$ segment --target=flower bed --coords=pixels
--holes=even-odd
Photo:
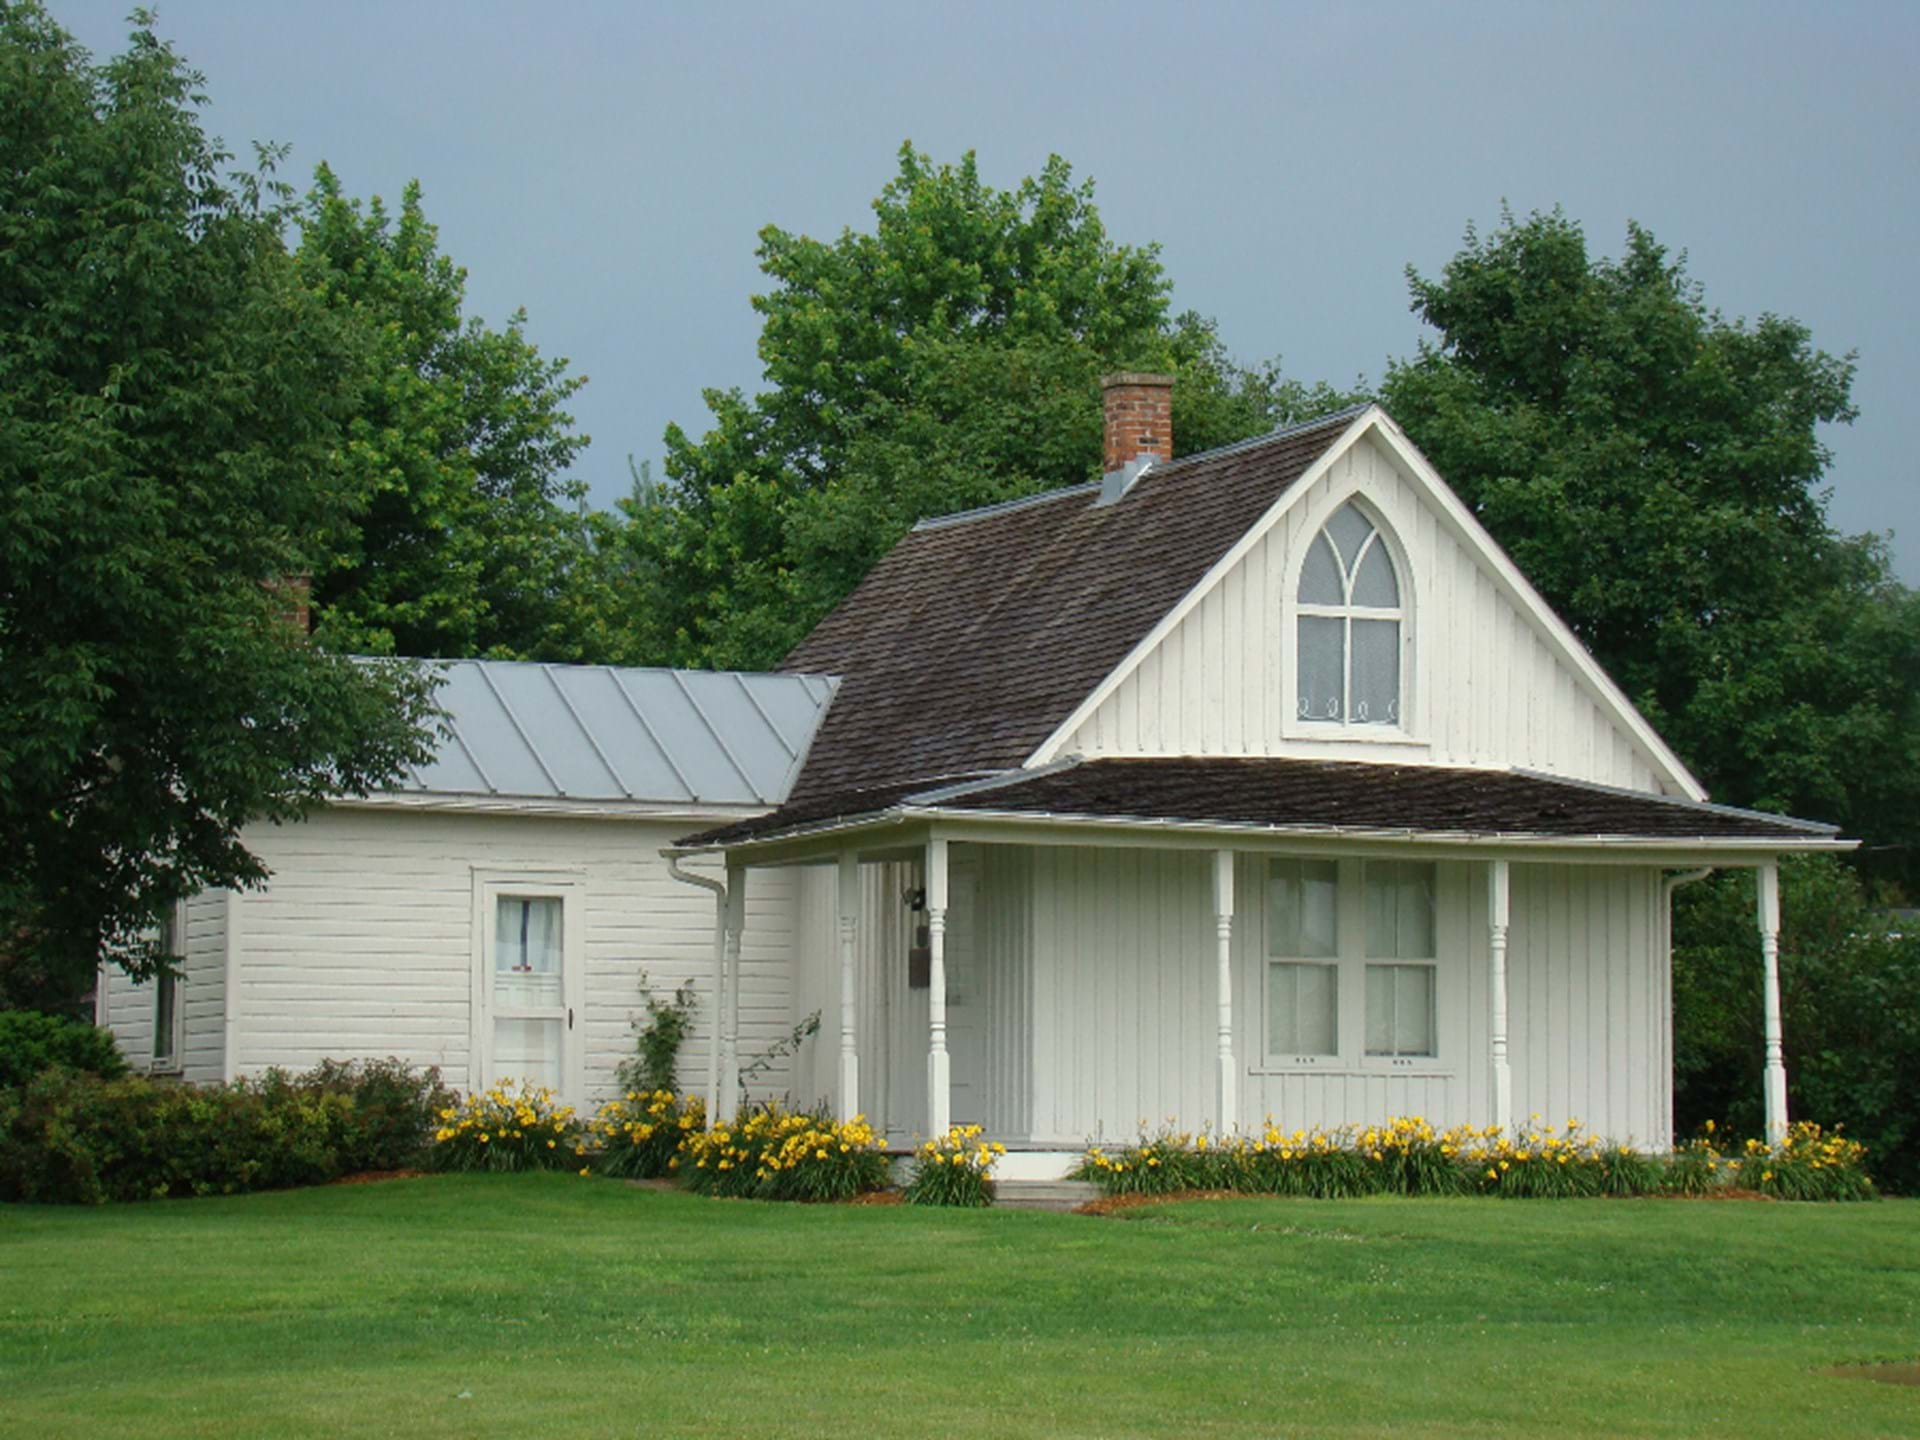
[[[982,1126],[954,1126],[945,1136],[923,1143],[916,1153],[915,1171],[903,1194],[909,1204],[964,1207],[984,1207],[993,1202],[992,1171],[1005,1150],[1005,1145],[984,1140]]]
[[[776,1105],[764,1105],[729,1124],[706,1130],[689,1130],[681,1145],[677,1172],[684,1185],[698,1193],[777,1200],[836,1201],[887,1188],[892,1178],[884,1141],[861,1116],[843,1124],[814,1113],[785,1111]]]
[[[699,1096],[680,1096],[668,1088],[649,1091],[632,1091],[604,1105],[587,1128],[589,1139],[599,1147],[593,1163],[602,1174],[631,1179],[647,1179],[665,1176],[677,1168],[679,1150],[689,1136],[704,1129],[705,1103]]]
[[[1381,1126],[1282,1130],[1270,1123],[1258,1136],[1194,1134],[1163,1130],[1116,1149],[1091,1147],[1073,1174],[1113,1196],[1218,1191],[1339,1199],[1372,1194],[1488,1194],[1515,1198],[1660,1195],[1709,1195],[1737,1190],[1796,1200],[1866,1200],[1876,1193],[1864,1169],[1864,1147],[1810,1124],[1796,1124],[1777,1145],[1749,1140],[1736,1158],[1721,1152],[1712,1129],[1664,1157],[1605,1142],[1572,1120],[1564,1127],[1530,1125],[1509,1135],[1495,1128],[1456,1127],[1439,1133],[1420,1117],[1398,1117]]]
[[[442,1110],[431,1157],[437,1169],[457,1171],[480,1170],[504,1171],[580,1167],[582,1173],[590,1173],[584,1146],[584,1131],[571,1106],[555,1105],[555,1091],[506,1080]]]

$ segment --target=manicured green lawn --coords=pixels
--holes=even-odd
[[[1920,1357],[1920,1201],[1830,1207],[1743,1203],[1231,1200],[1133,1211],[1126,1218],[773,1206],[700,1199],[568,1176],[443,1178],[92,1211],[0,1208],[0,1434],[45,1437],[390,1434],[412,1436],[1057,1436],[1920,1435],[1920,1390],[1813,1373],[1836,1362]]]

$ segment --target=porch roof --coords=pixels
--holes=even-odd
[[[1833,825],[1632,791],[1525,771],[1277,758],[1174,758],[1079,759],[1044,769],[996,772],[854,789],[790,804],[763,816],[689,836],[686,847],[728,847],[894,818],[982,817],[1207,825],[1279,832],[1540,841],[1619,841],[1750,848],[1772,842],[1782,849],[1848,847]]]

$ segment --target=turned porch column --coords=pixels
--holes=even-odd
[[[1764,972],[1764,1040],[1765,1046],[1764,1097],[1766,1130],[1769,1143],[1783,1139],[1789,1125],[1778,965],[1780,923],[1777,862],[1769,859],[1757,871],[1757,917],[1761,940]]]
[[[946,1018],[945,936],[949,894],[948,841],[936,836],[928,840],[925,863],[929,958],[928,1134],[933,1137],[944,1136],[951,1127],[951,1085]]]
[[[1234,920],[1234,853],[1228,850],[1217,850],[1213,855],[1217,1008],[1216,1023],[1216,1124],[1223,1135],[1237,1128],[1237,1082],[1233,1038],[1231,946]]]
[[[838,898],[841,983],[839,1079],[836,1100],[836,1116],[842,1123],[850,1121],[859,1113],[859,1064],[857,1048],[857,933],[861,897],[860,868],[857,854],[849,849],[840,855],[838,865]]]
[[[1492,1123],[1503,1130],[1509,1130],[1512,1122],[1512,1083],[1509,1057],[1507,960],[1510,913],[1510,885],[1509,862],[1501,858],[1489,862],[1489,987],[1491,1002],[1490,1043],[1490,1087]]]
[[[737,1117],[740,1091],[738,1045],[741,941],[746,919],[746,868],[729,864],[727,874],[725,935],[722,954],[720,1010],[720,1058],[716,1115],[722,1123],[730,1123]]]

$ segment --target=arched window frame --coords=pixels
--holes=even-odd
[[[1289,564],[1283,596],[1284,679],[1283,733],[1295,739],[1424,744],[1417,706],[1421,691],[1416,663],[1415,625],[1417,604],[1412,565],[1394,527],[1363,494],[1356,489],[1329,496]],[[1352,720],[1350,711],[1353,662],[1350,622],[1343,643],[1343,714],[1339,720],[1304,718],[1298,712],[1300,621],[1303,616],[1395,620],[1399,623],[1399,718],[1390,722]],[[1335,606],[1305,602],[1299,599],[1303,575],[1314,543],[1342,509],[1350,504],[1374,529],[1366,545],[1381,545],[1393,570],[1400,603],[1396,608],[1351,605],[1351,588],[1364,553],[1342,578],[1349,603]]]

